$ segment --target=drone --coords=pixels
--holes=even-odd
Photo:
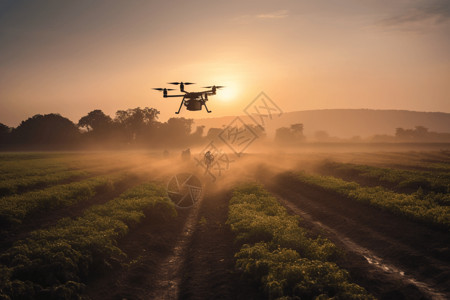
[[[179,114],[183,104],[185,105],[187,110],[192,111],[197,111],[202,110],[202,106],[205,106],[206,112],[211,113],[208,109],[206,105],[206,101],[208,101],[208,96],[216,95],[216,90],[225,87],[223,86],[212,86],[202,87],[210,90],[195,92],[189,92],[185,91],[184,86],[194,84],[190,82],[169,82],[168,84],[176,85],[180,85],[180,91],[184,93],[179,95],[168,95],[168,91],[175,90],[168,88],[153,88],[154,90],[163,91],[163,98],[172,97],[183,97],[178,110],[175,114]]]

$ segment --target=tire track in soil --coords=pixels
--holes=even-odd
[[[348,251],[347,258],[340,261],[344,268],[350,271],[360,284],[378,297],[384,299],[447,299],[450,295],[447,284],[450,273],[450,267],[447,260],[431,249],[427,253],[406,243],[395,239],[395,231],[404,229],[404,223],[413,226],[410,230],[416,229],[421,226],[385,212],[381,212],[374,208],[337,197],[290,180],[287,176],[277,176],[273,184],[269,184],[268,188],[278,196],[281,203],[287,207],[292,213],[300,215],[305,223],[304,227],[309,227],[315,232],[324,235],[342,248]],[[390,234],[373,227],[370,221],[363,221],[373,219],[372,213],[380,218],[376,221],[391,229],[394,239]],[[424,227],[424,234],[415,237],[427,245],[426,241],[440,234]],[[431,246],[438,248],[447,245],[445,234],[441,234],[442,239]],[[409,234],[404,231],[404,235],[409,238]]]
[[[178,299],[181,279],[182,279],[181,268],[185,258],[185,253],[196,226],[199,209],[199,205],[201,205],[202,200],[188,210],[188,214],[181,233],[169,256],[164,259],[159,266],[155,278],[154,287],[148,295],[148,299]]]
[[[199,209],[197,226],[187,247],[185,258],[181,271],[182,279],[180,287],[179,299],[266,299],[259,291],[257,286],[253,284],[242,280],[239,274],[234,269],[235,262],[234,255],[241,247],[234,242],[235,238],[234,234],[226,223],[228,216],[228,203],[231,198],[231,191],[215,189],[213,185],[207,191]]]

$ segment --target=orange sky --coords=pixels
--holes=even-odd
[[[196,118],[242,114],[242,109],[262,90],[285,111],[334,108],[404,109],[410,110],[450,112],[450,0],[413,0],[269,1],[86,1],[9,1],[0,1],[0,123],[16,127],[21,121],[38,113],[59,113],[75,122],[92,110],[99,109],[112,116],[119,109],[150,106],[161,111],[161,121],[173,116],[179,105],[178,99],[164,99],[152,87],[165,87],[168,81],[189,81],[199,83],[188,88],[195,91],[206,85],[226,85],[227,89],[212,98],[208,106],[214,113],[184,111],[180,116]]]

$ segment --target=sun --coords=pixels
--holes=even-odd
[[[227,102],[232,101],[236,98],[238,94],[238,90],[235,84],[227,84],[223,87],[225,88],[218,89],[217,92],[216,96],[218,100],[225,101]]]

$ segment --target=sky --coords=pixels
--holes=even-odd
[[[139,107],[152,107],[159,110],[161,122],[173,117],[180,104],[177,98],[163,98],[161,93],[151,88],[170,87],[166,82],[177,81],[195,82],[187,91],[201,91],[203,86],[222,85],[227,86],[207,102],[212,113],[182,111],[181,117],[198,118],[241,115],[244,109],[262,90],[284,111],[344,108],[393,109],[450,112],[450,0],[292,0],[187,1],[87,0],[68,1],[52,0],[31,1],[19,0],[0,0],[0,123],[15,127],[22,121],[36,114],[59,113],[75,122],[92,110],[99,109],[113,117],[117,110]]]

